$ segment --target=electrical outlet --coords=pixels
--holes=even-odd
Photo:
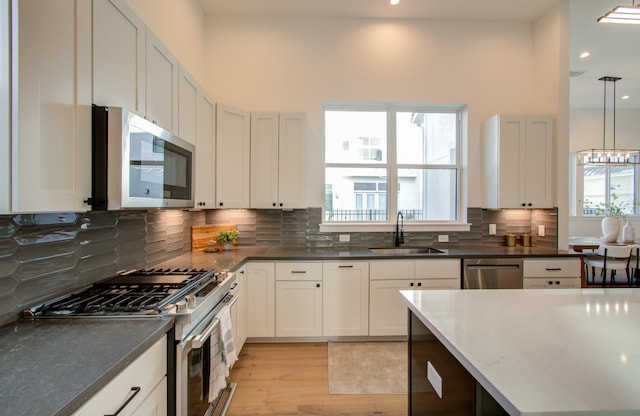
[[[438,242],[449,242],[449,236],[447,235],[438,235]]]
[[[489,235],[496,235],[496,224],[489,224]]]
[[[340,234],[339,237],[339,242],[350,242],[350,235],[348,234]]]
[[[545,235],[546,230],[544,225],[539,225],[538,228],[538,236],[542,237],[546,236]]]

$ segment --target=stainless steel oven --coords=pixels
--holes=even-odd
[[[174,352],[169,358],[168,391],[168,415],[189,416],[224,415],[236,387],[228,382],[228,368],[223,363],[223,352],[219,345],[222,339],[221,326],[231,319],[226,316],[234,299],[232,292],[236,279],[234,273],[211,270],[148,269],[127,271],[94,284],[77,292],[66,295],[24,311],[25,317],[38,318],[82,317],[86,318],[115,317],[129,318],[133,317],[152,318],[173,317],[175,324],[173,330],[174,336],[169,349]]]
[[[176,354],[176,384],[178,391],[176,397],[177,415],[196,416],[224,415],[237,385],[228,382],[225,360],[220,342],[221,336],[221,320],[217,318],[225,307],[229,307],[233,299],[233,295],[229,295],[210,312],[193,330],[177,343]]]

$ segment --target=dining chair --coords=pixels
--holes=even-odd
[[[600,245],[596,256],[588,256],[584,257],[584,262],[586,267],[592,269],[592,276],[595,281],[596,269],[600,269],[600,275],[602,279],[602,286],[606,287],[607,273],[609,271],[610,279],[610,285],[613,286],[618,271],[624,271],[629,285],[632,284],[631,276],[629,268],[630,264],[632,246],[628,245],[613,245],[604,244]]]
[[[640,245],[632,245],[631,255],[630,260],[630,269],[632,282],[635,282],[636,286],[640,287]]]

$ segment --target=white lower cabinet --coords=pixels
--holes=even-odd
[[[322,263],[290,262],[292,263],[276,263],[276,337],[318,337],[322,335]]]
[[[236,287],[234,290],[237,297],[230,306],[230,311],[232,326],[234,345],[237,354],[239,354],[247,338],[246,325],[246,276],[245,267],[236,272]]]
[[[246,308],[247,338],[262,337],[275,337],[275,264],[272,262],[252,262],[247,264],[245,268],[246,274]]]
[[[581,288],[581,262],[580,258],[550,258],[528,259],[523,259],[523,289],[546,288],[550,289],[559,288]]]
[[[165,335],[151,347],[123,370],[79,409],[72,416],[89,416],[115,414],[120,407],[124,405],[127,400],[132,399],[119,411],[118,416],[167,416],[167,382],[166,378],[167,372],[167,340]]]
[[[338,262],[324,262],[323,267],[323,336],[368,336],[369,316],[369,263],[355,261],[351,262],[342,261]]]
[[[460,279],[460,259],[430,259],[426,260],[380,260],[370,262],[370,289],[369,336],[390,336],[407,335],[407,307],[400,297],[399,290],[410,290],[423,289],[427,290],[442,289],[456,290],[461,288]]]

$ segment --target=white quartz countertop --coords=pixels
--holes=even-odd
[[[401,295],[409,307],[489,393],[512,415],[640,415],[640,289],[589,289],[471,290],[401,291]]]

